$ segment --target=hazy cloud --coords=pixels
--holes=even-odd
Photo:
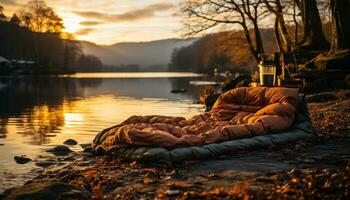
[[[17,5],[17,2],[14,0],[1,0],[0,2],[0,6],[1,4],[6,5]]]
[[[92,32],[96,30],[92,28],[85,28],[77,30],[74,34],[77,35],[87,35]]]
[[[83,21],[79,23],[80,25],[87,26],[93,26],[103,24],[102,22],[98,21]]]
[[[74,13],[82,17],[91,18],[109,21],[112,22],[135,21],[140,20],[146,18],[153,17],[157,11],[165,11],[173,8],[175,5],[171,3],[167,2],[164,3],[158,3],[149,5],[143,8],[133,10],[129,11],[119,14],[107,14],[99,12],[87,11],[75,11]]]

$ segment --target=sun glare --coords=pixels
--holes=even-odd
[[[61,18],[62,17],[65,28],[63,31],[66,32],[73,33],[83,27],[79,24],[79,23],[84,20],[82,18],[72,13],[64,12],[65,13],[60,13]]]
[[[66,125],[73,125],[82,124],[84,120],[82,114],[72,113],[64,113],[64,121]]]

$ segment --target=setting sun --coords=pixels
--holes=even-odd
[[[117,0],[107,0],[91,1],[93,0],[79,1],[63,0],[59,1],[49,0],[44,1],[54,9],[63,20],[64,24],[64,32],[68,32],[75,35],[75,39],[89,41],[103,45],[126,41],[131,42],[147,41],[177,37],[181,26],[179,17],[175,16],[177,6],[181,0],[150,0],[146,1],[142,0]],[[29,0],[17,0],[15,1],[5,1],[4,9],[4,13],[9,16],[23,7]]]
[[[80,29],[82,28],[82,27],[79,23],[83,21],[83,18],[80,17],[72,13],[68,12],[63,12],[63,13],[59,15],[62,16],[63,21],[65,29],[62,31],[74,34],[75,33]]]

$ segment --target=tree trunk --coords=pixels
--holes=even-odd
[[[297,3],[298,2],[294,1],[293,6],[293,21],[295,25],[294,34],[294,41],[293,46],[295,47],[298,43],[298,30],[299,30],[298,28],[299,24],[297,18],[297,11],[296,6],[297,8]]]
[[[275,8],[272,6],[268,0],[266,0],[264,1],[268,9],[276,16],[277,27],[275,23],[275,28],[279,33],[280,34],[275,34],[276,38],[276,40],[280,42],[278,46],[282,47],[284,52],[290,52],[292,48],[292,41],[287,29],[283,13],[283,8],[281,4],[281,0],[275,0],[274,2],[276,6]]]
[[[309,51],[312,50],[325,50],[329,48],[329,44],[325,37],[323,33],[321,20],[317,6],[316,0],[304,0],[302,1],[303,13],[304,33],[303,37],[303,41],[301,45],[296,48],[301,48]]]
[[[274,29],[274,33],[276,41],[277,46],[279,50],[281,53],[285,53],[284,49],[283,48],[283,44],[282,44],[278,29],[278,20],[276,17],[275,22]]]
[[[284,18],[282,12],[280,16],[278,16],[278,26],[280,34],[284,44],[284,50],[287,52],[291,52],[292,44],[292,42],[289,34],[287,30]]]
[[[258,28],[258,23],[256,22],[253,24],[254,26],[255,42],[256,46],[256,50],[259,54],[263,54],[265,52],[264,50],[263,43],[259,27]]]
[[[259,54],[263,54],[264,53],[263,42],[261,37],[260,30],[257,23],[253,23],[254,25],[254,30],[255,42],[255,46],[253,40],[251,37],[250,33],[251,33],[249,28],[244,24],[242,24],[243,29],[244,31],[245,37],[247,41],[249,48],[253,56],[257,62],[258,64],[259,60]]]
[[[284,45],[284,51],[286,52],[290,52],[292,47],[292,41],[287,29],[286,24],[284,19],[283,10],[280,0],[277,0],[275,1],[276,5],[276,9],[274,12],[278,21],[278,27],[280,38]]]
[[[333,17],[332,19],[333,27],[333,39],[331,48],[330,53],[334,53],[339,50],[342,49],[350,49],[350,8],[349,1],[347,0],[331,0],[332,13]]]
[[[345,70],[350,70],[350,28],[349,24],[350,14],[350,5],[349,0],[331,0],[332,16],[333,30],[333,36],[331,48],[328,54],[319,56],[314,59],[305,65],[306,68],[314,68],[318,70],[334,69]]]

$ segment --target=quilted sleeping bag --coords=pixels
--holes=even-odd
[[[198,147],[209,144],[225,142],[226,141],[259,136],[267,134],[280,133],[289,129],[293,124],[298,105],[299,93],[298,89],[277,87],[272,88],[260,87],[251,88],[244,87],[231,90],[221,95],[214,105],[211,111],[186,119],[182,117],[162,116],[157,115],[143,116],[132,116],[120,124],[103,131],[96,136],[93,142],[93,149],[96,150],[106,152],[117,149],[141,147],[162,147],[166,149],[172,149],[180,147]]]

